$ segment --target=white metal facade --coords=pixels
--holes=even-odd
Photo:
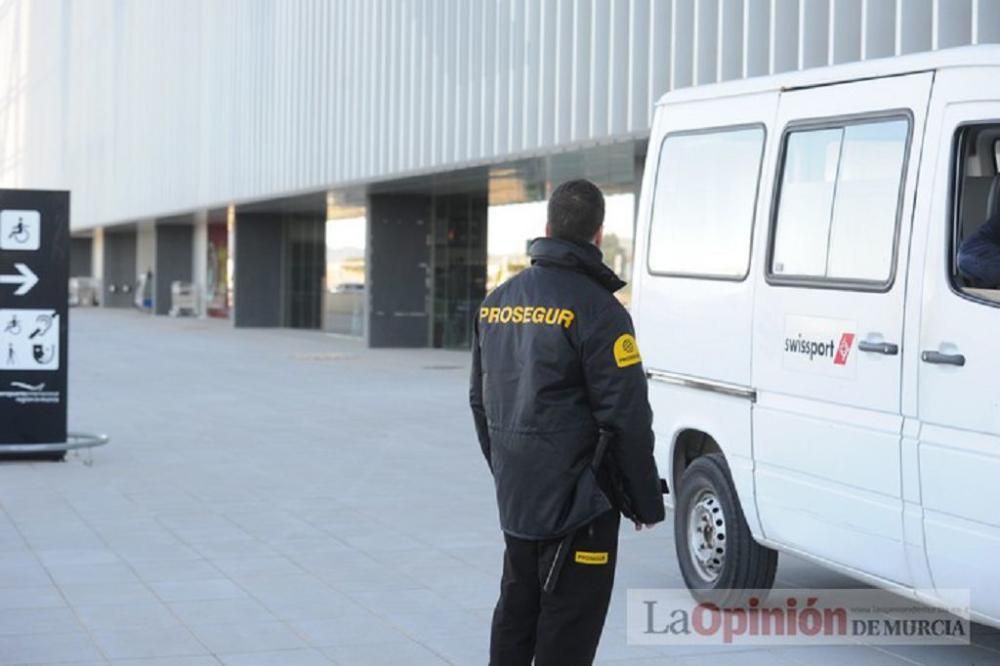
[[[436,171],[648,134],[654,100],[669,89],[723,80],[972,43],[1000,42],[1000,0],[0,0],[0,186],[72,189],[74,229],[409,174]]]

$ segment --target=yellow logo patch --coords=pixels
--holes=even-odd
[[[575,556],[575,562],[580,564],[593,565],[604,565],[608,563],[609,556],[608,552],[598,552],[576,551]]]
[[[630,334],[622,334],[615,342],[613,351],[616,363],[619,368],[625,368],[640,363],[641,359],[637,343],[634,337]]]

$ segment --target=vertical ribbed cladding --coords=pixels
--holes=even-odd
[[[335,189],[340,183],[392,179],[414,171],[449,170],[472,161],[497,161],[586,141],[621,139],[648,131],[654,101],[670,88],[972,43],[1000,42],[1000,3],[983,0],[505,0],[222,0],[213,3],[194,0],[5,0],[0,7],[0,184],[72,188],[75,226],[90,226],[312,190]]]

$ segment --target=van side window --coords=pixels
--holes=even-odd
[[[847,282],[875,288],[888,286],[892,278],[910,121],[904,117],[871,121],[844,123],[812,129],[793,130],[786,135],[774,227],[769,278],[777,282]]]
[[[956,137],[953,209],[951,263],[951,277],[953,286],[967,296],[994,305],[1000,305],[1000,174],[1000,123],[965,126],[960,129]]]
[[[650,273],[737,280],[742,280],[748,274],[752,231],[765,134],[764,127],[756,126],[672,134],[667,136],[661,144],[654,193],[648,253],[648,268]]]

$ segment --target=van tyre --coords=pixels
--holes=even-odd
[[[722,454],[715,453],[699,457],[688,466],[680,481],[675,511],[674,530],[676,551],[683,578],[693,597],[700,602],[710,602],[723,607],[744,604],[751,590],[767,591],[773,586],[777,564],[777,551],[758,544],[752,537],[736,493],[726,461]]]

